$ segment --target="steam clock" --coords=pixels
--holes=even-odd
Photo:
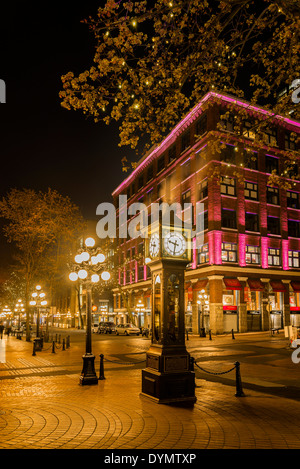
[[[152,332],[151,345],[146,355],[146,367],[142,372],[142,394],[160,403],[167,404],[184,402],[192,404],[196,401],[195,392],[195,377],[190,365],[190,356],[186,349],[185,342],[184,280],[184,275],[187,264],[191,261],[191,253],[190,230],[174,227],[164,227],[161,221],[155,229],[151,230],[145,243],[145,257],[150,259],[148,265],[151,271],[152,285]]]

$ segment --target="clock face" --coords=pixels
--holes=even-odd
[[[154,257],[158,255],[159,251],[159,235],[156,233],[150,237],[149,248],[149,253],[151,257]]]
[[[168,254],[172,256],[182,256],[185,252],[187,247],[186,245],[186,241],[183,235],[179,233],[174,232],[171,232],[167,233],[164,239],[164,247]]]

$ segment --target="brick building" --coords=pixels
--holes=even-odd
[[[300,204],[299,200],[300,180],[298,173],[299,155],[295,138],[300,131],[300,123],[288,117],[276,116],[263,108],[255,107],[244,101],[228,95],[209,92],[159,145],[149,151],[138,163],[135,169],[112,193],[118,214],[119,195],[127,195],[128,206],[134,202],[143,202],[150,209],[152,202],[167,202],[192,203],[195,217],[197,204],[201,204],[203,228],[194,239],[193,258],[186,272],[186,327],[196,333],[203,327],[217,333],[236,331],[266,330],[291,324],[300,325]],[[150,274],[143,255],[143,239],[117,239],[116,260],[119,266],[119,288],[114,289],[114,308],[119,322],[131,319],[141,326],[150,324]],[[254,136],[258,123],[264,126],[259,142]],[[199,295],[201,291],[208,296],[209,304],[202,304]]]

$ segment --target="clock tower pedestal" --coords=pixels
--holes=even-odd
[[[188,260],[167,258],[160,257],[149,262],[152,278],[152,330],[151,345],[146,355],[146,367],[142,372],[142,394],[158,403],[167,404],[185,404],[192,405],[196,402],[195,391],[195,376],[191,366],[190,356],[186,349],[185,342],[184,282],[184,274]]]

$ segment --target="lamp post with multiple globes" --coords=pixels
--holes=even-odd
[[[204,337],[206,336],[204,324],[204,305],[209,305],[208,296],[203,288],[199,294],[198,293],[198,298],[197,302],[199,309],[199,333],[200,337]],[[201,318],[201,323],[200,320],[200,316]]]
[[[75,267],[74,271],[70,273],[69,278],[72,282],[78,281],[82,282],[86,291],[86,348],[85,355],[83,355],[83,366],[80,379],[80,385],[91,384],[98,384],[98,379],[95,370],[94,363],[95,357],[92,352],[92,332],[91,328],[92,308],[92,286],[100,281],[100,277],[104,281],[108,281],[110,278],[110,273],[103,270],[103,262],[105,261],[105,257],[103,253],[101,253],[99,248],[95,248],[95,240],[90,237],[85,240],[85,249],[81,249],[75,256]],[[100,270],[101,272],[99,277]]]
[[[45,306],[47,305],[47,301],[45,299],[45,293],[41,291],[41,287],[42,286],[38,285],[36,287],[36,291],[32,293],[32,296],[33,300],[28,303],[32,306],[36,306],[37,308],[37,312],[36,333],[36,339],[40,339],[40,331],[39,327],[40,317],[40,308],[41,306]]]
[[[17,338],[20,339],[21,339],[20,331],[21,323],[21,313],[24,312],[25,312],[24,305],[21,299],[19,299],[16,304],[15,307],[14,311],[18,314],[18,327]]]

